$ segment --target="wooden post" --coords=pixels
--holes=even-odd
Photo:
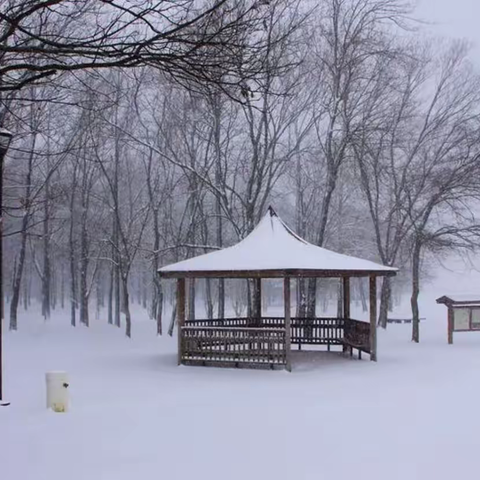
[[[377,309],[376,276],[372,274],[369,279],[370,289],[370,357],[371,361],[377,361],[377,337],[376,333],[377,323]]]
[[[452,307],[448,305],[448,344],[453,344],[453,340],[454,320],[454,312]]]
[[[345,332],[349,326],[347,324],[350,320],[350,277],[343,277],[343,307],[344,329],[344,339],[345,337]],[[348,347],[343,343],[343,352],[345,353]]]
[[[257,285],[256,284],[257,295],[258,295],[256,308],[257,310],[256,315],[258,316],[259,322],[261,325],[262,311],[262,280],[263,279],[260,278],[256,279]]]
[[[286,370],[291,371],[291,319],[290,284],[290,278],[286,277],[284,279],[284,313],[285,321],[286,337],[285,341],[286,357]]]
[[[185,308],[185,313],[184,320],[190,320],[189,312],[190,308],[189,295],[190,284],[190,280],[189,278],[185,278],[184,280],[185,284],[185,304],[184,302]],[[178,301],[177,304],[178,306]]]
[[[178,347],[178,365],[181,365],[182,355],[182,327],[185,321],[186,305],[186,296],[185,279],[181,278],[177,280],[177,309]]]
[[[350,277],[343,277],[343,313],[344,319],[346,319],[350,320]]]

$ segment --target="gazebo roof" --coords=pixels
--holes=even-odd
[[[166,266],[158,270],[161,276],[167,278],[201,277],[234,278],[248,278],[259,277],[264,278],[297,277],[332,277],[377,275],[381,276],[396,275],[397,269],[362,259],[338,253],[311,244],[294,233],[277,215],[270,206],[267,213],[252,232],[236,245]]]

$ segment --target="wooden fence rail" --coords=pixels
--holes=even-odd
[[[286,337],[284,328],[215,327],[188,326],[182,327],[181,350],[182,363],[189,364],[220,364],[240,366],[242,364],[251,366],[256,365],[273,366],[286,364],[286,356],[285,341]]]
[[[266,365],[273,366],[286,364],[286,351],[285,346],[286,334],[284,317],[272,317],[252,318],[244,317],[242,318],[187,320],[181,332],[181,352],[182,363],[191,364],[203,364]],[[340,345],[370,353],[370,324],[355,319],[331,318],[291,318],[291,344],[301,345],[326,345],[329,350],[331,345]]]
[[[344,319],[330,318],[294,318],[291,323],[292,337],[292,344],[297,344],[301,347],[303,345],[326,345],[330,348],[330,345],[341,345],[344,333]]]
[[[333,318],[299,318],[293,317],[291,320],[291,343],[301,345],[341,345],[344,335],[344,329],[345,319]],[[283,317],[273,317],[251,318],[243,317],[243,318],[188,320],[185,323],[186,326],[219,327],[233,327],[278,328],[284,328],[285,324]]]
[[[344,332],[344,338],[343,343],[351,348],[355,348],[359,350],[370,354],[371,350],[370,341],[370,325],[367,323],[355,320],[350,320],[346,322]]]

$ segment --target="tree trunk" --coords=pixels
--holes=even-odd
[[[134,279],[133,283],[135,283],[135,279],[136,279],[136,303],[139,305],[143,304],[142,303],[142,282],[141,273],[137,271],[137,275],[135,277],[134,275]]]
[[[359,293],[362,306],[362,310],[363,312],[367,312],[368,311],[368,307],[365,289],[364,279],[360,278],[358,281],[359,289]]]
[[[162,317],[163,319],[163,308],[164,298],[162,285],[160,280],[158,279],[157,293],[156,308],[156,314],[155,319],[156,317],[157,331],[157,335],[163,335]],[[158,278],[158,275],[155,271],[155,274]]]
[[[216,158],[215,171],[215,182],[218,188],[221,188],[223,182],[222,173],[222,150],[221,139],[222,117],[221,119],[222,109],[221,98],[218,94],[213,96],[214,138],[214,142]],[[221,199],[216,195],[215,200],[216,228],[216,239],[217,247],[222,248],[223,246],[223,225]],[[218,305],[217,318],[221,319],[225,318],[225,279],[218,279]]]
[[[54,310],[56,309],[57,301],[57,274],[58,272],[54,262],[52,267],[51,265],[51,290],[50,288],[51,294],[51,309]],[[54,259],[55,261],[55,256]]]
[[[306,318],[307,305],[306,282],[304,278],[299,278],[296,283],[297,287],[296,291],[297,299],[296,313],[297,317]]]
[[[76,307],[77,309],[76,300],[76,282],[75,261],[74,252],[71,246],[70,253],[70,269],[71,273],[70,282],[70,295],[71,299],[70,303],[71,313],[71,325],[75,327],[76,325]]]
[[[17,330],[17,315],[20,296],[20,292],[25,261],[26,253],[27,232],[29,220],[29,214],[27,210],[28,203],[25,207],[26,210],[22,219],[21,240],[19,259],[15,272],[12,300],[10,306],[10,330]],[[30,175],[27,175],[27,189],[31,182]],[[26,195],[26,202],[29,202],[30,194]]]
[[[26,251],[28,226],[30,218],[31,188],[32,184],[33,162],[37,136],[36,130],[33,135],[32,143],[28,159],[27,172],[25,178],[25,183],[24,212],[22,220],[19,260],[16,268],[14,272],[14,282],[12,296],[12,300],[10,306],[10,330],[17,330],[17,317],[19,301],[26,255]]]
[[[188,319],[190,320],[194,320],[195,318],[195,297],[196,283],[194,278],[190,278],[188,281]]]
[[[30,291],[29,284],[31,277],[30,275],[27,275],[27,277],[23,283],[23,306],[25,311],[27,311],[29,306],[29,301]]]
[[[343,304],[343,284],[342,279],[339,279],[339,281],[337,287],[337,318],[342,318],[344,317]]]
[[[173,332],[176,318],[177,308],[177,302],[175,301],[173,305],[173,309],[171,315],[171,319],[170,324],[168,330],[168,334],[169,336],[173,336]]]
[[[131,338],[131,318],[129,304],[128,280],[128,276],[122,275],[122,291],[123,309],[125,316],[126,324],[126,328],[125,333],[128,338]]]
[[[62,311],[64,310],[65,306],[65,270],[64,263],[62,260],[61,265],[61,278],[60,295],[61,307]]]
[[[49,179],[47,178],[45,185],[44,210],[43,233],[43,262],[42,285],[42,314],[45,320],[50,319],[51,301],[51,268],[50,245],[50,209],[49,211],[50,203],[50,194]]]
[[[86,198],[85,184],[82,193],[82,207],[81,224],[80,247],[80,322],[89,327],[89,310],[88,276],[89,256],[87,224],[88,202]]]
[[[162,323],[163,319],[163,309],[164,295],[161,281],[158,274],[158,269],[161,267],[158,259],[158,252],[161,242],[159,227],[158,208],[156,204],[153,209],[154,248],[154,257],[153,264],[154,268],[153,277],[154,293],[153,291],[152,305],[156,305],[152,309],[157,325],[157,335],[163,335],[163,327]],[[148,181],[150,201],[154,203],[154,194],[149,181]]]
[[[250,289],[251,291],[250,296],[250,300],[251,305],[250,309],[251,313],[249,317],[257,319],[260,319],[262,315],[262,290],[261,279],[257,278],[250,280]]]
[[[10,324],[9,326],[10,330],[17,330],[17,315],[22,279],[23,270],[25,261],[26,251],[27,227],[28,221],[23,221],[21,236],[21,244],[18,265],[16,266],[15,273],[12,298],[10,306]],[[26,214],[24,218],[25,220]]]
[[[211,279],[206,277],[205,282],[205,301],[206,305],[207,317],[209,319],[213,319],[214,313],[214,309],[212,296]],[[224,318],[222,317],[217,317],[220,318]]]
[[[412,258],[412,293],[411,297],[412,319],[412,341],[416,343],[420,343],[420,324],[418,300],[420,289],[420,263],[421,245],[421,241],[418,237],[415,241]]]
[[[164,297],[162,284],[158,274],[158,270],[160,266],[157,253],[154,253],[154,264],[153,281],[154,289],[152,301],[152,307],[153,317],[157,323],[157,335],[163,335],[163,327],[162,323],[163,317],[163,307]],[[154,243],[154,250],[157,252],[160,247],[160,237],[159,228],[158,213],[155,209],[154,214],[154,234],[155,238]]]
[[[121,275],[120,274],[120,268],[118,264],[114,266],[114,307],[115,305],[114,314],[115,326],[120,327],[121,325],[121,298],[120,279]],[[119,256],[117,253],[117,261],[119,260]]]
[[[391,304],[391,281],[390,277],[384,276],[383,280],[380,298],[380,303],[379,314],[378,325],[385,329],[387,328],[387,323],[389,308]]]
[[[317,282],[315,278],[308,278],[307,290],[306,311],[306,316],[309,318],[316,318],[316,300],[317,286]]]
[[[297,221],[296,220],[297,233],[304,239],[306,235],[306,224],[304,200],[304,187],[302,181],[302,170],[301,157],[297,151],[296,160],[296,213]],[[306,279],[302,278],[298,278],[296,282],[296,316],[300,318],[305,318],[307,311],[307,300]]]
[[[102,305],[102,300],[103,296],[102,289],[103,291],[102,278],[98,274],[95,279],[96,293],[96,320],[100,320],[100,313]]]
[[[74,228],[75,222],[74,208],[75,202],[76,171],[76,167],[75,165],[73,177],[69,208],[70,212],[69,243],[69,252],[70,274],[70,294],[71,324],[74,328],[76,325],[76,310],[77,306],[76,299],[77,291],[76,280],[76,260]]]
[[[115,326],[120,327],[121,325],[121,274],[120,269],[121,255],[119,251],[119,231],[120,227],[119,222],[119,214],[118,210],[119,206],[119,174],[120,152],[120,148],[117,129],[115,129],[116,134],[115,155],[115,163],[113,185],[113,205],[114,203],[113,234],[112,242],[114,257],[113,256],[114,266],[114,320]],[[115,115],[116,123],[118,120],[118,112],[116,109]]]
[[[141,278],[142,300],[142,308],[147,309],[147,281],[147,273],[145,268],[142,268]]]
[[[326,192],[322,204],[322,208],[320,218],[320,224],[317,239],[317,246],[322,247],[324,243],[328,220],[334,192],[336,187],[337,175],[337,171],[333,172],[331,166],[329,166],[329,178],[327,184]],[[308,280],[307,301],[307,314],[308,318],[315,318],[316,314],[317,278],[312,278]]]
[[[108,324],[113,325],[113,308],[114,290],[115,286],[114,282],[115,274],[114,276],[115,266],[113,262],[111,264],[109,280],[109,284],[108,305]],[[112,259],[113,257],[113,250],[112,252]]]
[[[225,279],[218,279],[218,307],[217,318],[222,319],[226,318],[225,317]]]

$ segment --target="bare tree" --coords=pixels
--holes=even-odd
[[[476,132],[468,132],[468,127],[462,122],[453,127],[463,137],[467,132],[467,144],[462,144],[462,139],[453,134],[448,153],[436,152],[434,164],[424,158],[427,170],[432,169],[426,178],[415,178],[419,183],[408,191],[408,208],[413,224],[411,264],[412,262],[412,285],[411,304],[413,317],[412,340],[417,343],[420,341],[420,318],[418,300],[420,289],[420,271],[423,250],[475,248],[480,247],[480,225],[476,220],[472,201],[477,208],[480,197],[480,139],[479,135],[480,115],[476,120]],[[417,190],[420,184],[421,192]]]
[[[96,68],[151,66],[156,67],[184,85],[215,84],[237,96],[245,87],[245,82],[263,74],[266,45],[263,23],[276,4],[284,4],[285,0],[210,0],[185,0],[174,2],[167,0],[116,1],[34,0],[11,0],[0,5],[0,91],[18,90],[31,83],[40,81],[64,71],[75,71]],[[226,74],[219,77],[219,70]]]
[[[24,194],[21,201],[23,212],[20,233],[21,238],[20,243],[20,250],[18,255],[18,259],[15,263],[12,299],[10,305],[10,330],[17,330],[17,316],[20,294],[27,250],[27,242],[29,226],[31,218],[32,200],[32,190],[33,172],[36,142],[38,136],[38,132],[35,120],[35,111],[32,104],[31,111],[31,124],[33,132],[31,141],[30,152],[28,153],[27,168],[24,178]]]
[[[319,25],[315,31],[316,38],[312,61],[315,66],[315,72],[320,78],[315,114],[315,127],[318,150],[318,161],[323,167],[316,170],[322,173],[317,181],[321,193],[319,201],[312,203],[313,211],[318,211],[311,236],[315,244],[320,246],[324,245],[333,198],[342,165],[348,158],[350,145],[356,130],[361,124],[362,107],[365,99],[371,96],[379,70],[378,65],[382,63],[384,57],[391,54],[384,32],[386,27],[400,24],[408,11],[403,3],[393,0],[328,0],[319,14]],[[309,318],[315,317],[316,303],[316,279],[309,279],[306,312]]]
[[[399,259],[403,256],[402,264],[413,252],[406,250],[413,228],[418,229],[418,214],[411,214],[419,208],[429,218],[431,213],[430,209],[422,210],[421,204],[431,204],[423,198],[437,193],[437,186],[448,180],[436,173],[448,158],[450,163],[454,148],[466,148],[465,141],[469,144],[469,152],[473,147],[470,132],[478,103],[478,80],[469,71],[465,71],[465,50],[462,45],[455,44],[445,50],[442,58],[434,58],[425,49],[417,51],[417,55],[397,56],[394,68],[379,86],[373,102],[381,101],[384,108],[379,115],[371,115],[372,109],[367,109],[362,128],[357,132],[354,145],[361,181],[372,220],[379,257],[387,265],[397,264]],[[389,281],[383,283],[381,298],[380,324],[386,328],[387,312],[391,294]],[[415,247],[412,255],[418,258]],[[466,154],[462,153],[459,158],[464,158]]]
[[[417,299],[427,259],[448,249],[475,248],[479,229],[472,213],[478,207],[479,85],[461,44],[441,50],[396,34],[407,10],[396,0],[325,0],[318,5],[318,13],[307,25],[296,0],[257,1],[249,0],[159,2],[25,1],[13,0],[0,7],[0,35],[8,35],[0,48],[1,102],[0,120],[17,132],[8,165],[5,273],[12,285],[4,290],[11,309],[11,328],[16,328],[18,306],[41,301],[45,315],[67,303],[72,325],[89,323],[91,305],[95,298],[97,317],[117,326],[125,325],[126,335],[132,335],[132,303],[137,303],[156,323],[157,334],[161,334],[166,313],[170,319],[169,334],[175,326],[175,301],[172,284],[161,284],[156,271],[165,264],[231,245],[251,232],[270,203],[284,214],[300,235],[319,245],[402,268],[401,278],[383,284],[379,323],[386,324],[388,310],[411,285],[415,340],[419,340]],[[211,280],[188,282],[188,315],[223,318],[228,314],[225,295],[234,299],[231,307],[239,314],[259,315],[260,284]],[[297,282],[297,316],[316,316],[318,291],[322,291],[321,310],[334,306],[342,316],[342,292],[337,282]],[[352,281],[352,299],[367,309],[364,283]],[[79,69],[74,75],[47,76],[59,64],[57,72]],[[117,57],[112,58],[112,44],[122,42]],[[172,50],[164,56],[168,28]],[[105,49],[92,56],[103,36]],[[147,45],[141,44],[157,31],[159,37]],[[122,13],[112,30],[104,29]],[[267,298],[272,292],[266,284],[262,295]],[[170,16],[159,22],[162,12]]]

